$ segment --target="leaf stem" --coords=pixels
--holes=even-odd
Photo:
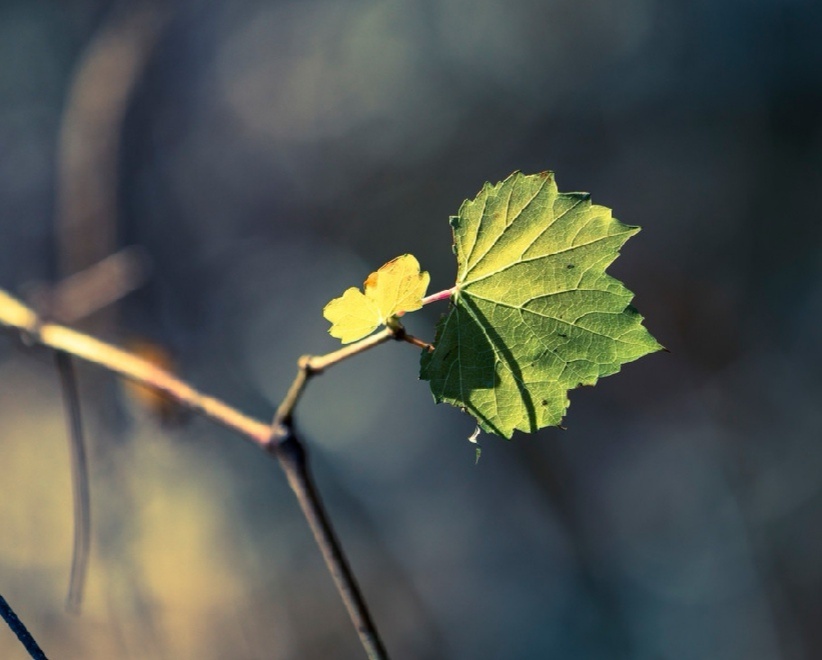
[[[456,286],[449,289],[444,290],[430,295],[422,299],[422,305],[426,305],[430,303],[448,299],[452,296],[455,291],[456,291],[457,287]]]

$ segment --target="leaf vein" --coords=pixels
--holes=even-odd
[[[505,303],[480,296],[472,293],[468,295],[472,297],[493,304],[503,307],[529,313],[542,318],[553,320],[557,322],[577,329],[609,340],[618,341],[624,344],[641,346],[641,343],[629,342],[577,325],[578,320],[593,313],[598,313],[619,315],[624,312],[593,312],[584,314],[576,319],[572,322],[552,316],[548,314],[544,314],[530,309],[526,309],[520,306]]]
[[[620,235],[614,234],[599,237],[591,241],[559,250],[550,254],[545,254],[525,259],[520,259],[507,264],[496,271],[485,274],[474,279],[468,280],[464,279],[460,282],[464,287],[471,284],[474,284],[483,280],[497,275],[515,266],[536,261],[543,259],[549,259],[561,254],[592,245],[609,238]]]
[[[526,203],[510,221],[499,233],[498,237],[474,263],[466,273],[468,275],[484,260],[500,239],[504,232],[510,228],[513,224],[533,202],[544,189],[547,179],[542,179],[538,189],[536,191]],[[513,193],[513,187],[512,185],[507,203],[510,209],[510,200]],[[506,216],[508,214],[506,210]]]

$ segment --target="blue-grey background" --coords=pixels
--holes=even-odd
[[[498,181],[513,171],[555,170],[561,190],[586,190],[624,221],[644,227],[609,271],[628,283],[652,333],[672,352],[645,358],[591,388],[573,392],[566,426],[511,441],[481,435],[482,459],[474,466],[471,418],[432,402],[410,345],[386,345],[313,381],[298,412],[324,495],[393,658],[568,658],[797,660],[822,657],[822,349],[822,215],[822,4],[808,0],[661,0],[204,1],[1,0],[0,5],[0,286],[17,294],[58,277],[61,160],[66,134],[68,101],[91,54],[102,48],[117,80],[123,26],[145,11],[143,56],[115,126],[114,165],[99,174],[114,205],[97,220],[119,247],[139,243],[152,258],[151,280],[120,303],[106,338],[125,344],[138,337],[165,345],[185,379],[262,419],[268,418],[292,379],[298,355],[334,350],[321,307],[390,258],[411,251],[432,275],[432,292],[451,286],[455,273],[447,218],[487,180]],[[69,467],[59,389],[49,355],[0,340],[0,589],[54,658],[349,658],[362,652],[280,469],[253,447],[200,419],[166,429],[94,369],[80,372],[92,395],[83,400],[92,430],[93,548],[87,602],[79,618],[63,610],[72,542]],[[430,340],[440,307],[407,318],[410,330]],[[26,657],[11,633],[0,626],[1,657]],[[111,89],[90,86],[83,93],[91,106]]]

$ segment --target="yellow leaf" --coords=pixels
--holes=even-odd
[[[420,272],[419,262],[412,255],[406,254],[389,261],[365,280],[362,292],[354,287],[347,289],[342,296],[329,302],[323,310],[324,317],[332,323],[329,333],[344,343],[350,343],[368,335],[391,318],[422,307],[422,301],[431,278],[427,272]]]
[[[374,302],[367,297],[356,287],[351,287],[344,292],[343,296],[332,300],[324,307],[323,316],[333,324],[329,331],[331,335],[340,339],[344,343],[349,343],[369,334],[379,326],[380,322],[379,310]]]

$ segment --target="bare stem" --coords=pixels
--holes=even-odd
[[[341,362],[346,359],[370,349],[391,339],[395,338],[396,333],[394,329],[386,327],[381,331],[333,352],[319,356],[303,356],[298,362],[298,372],[286,396],[278,408],[272,425],[276,426],[290,422],[294,410],[310,378]]]
[[[219,400],[201,393],[187,383],[165,370],[127,351],[61,325],[52,323],[42,323],[34,311],[0,288],[0,325],[18,331],[31,343],[44,345],[98,365],[121,376],[159,391],[175,402],[241,434],[264,448],[268,446],[271,433],[270,425],[254,419]]]
[[[350,566],[342,549],[312,478],[305,448],[289,425],[285,434],[271,449],[285,472],[290,485],[308,522],[326,564],[367,655],[370,660],[387,660],[388,656]]]
[[[47,660],[46,656],[35,640],[6,600],[0,594],[0,615],[16,635],[31,657],[35,660]]]
[[[417,347],[430,352],[434,351],[434,346],[417,337],[407,333],[403,333],[401,339]]]
[[[34,311],[0,288],[0,326],[18,331],[29,343],[43,345],[98,365],[133,381],[160,391],[175,402],[241,434],[277,457],[297,498],[366,652],[371,660],[382,660],[388,657],[352,572],[334,532],[310,473],[305,450],[293,430],[292,417],[294,409],[309,379],[341,361],[370,349],[391,339],[409,340],[402,327],[397,321],[379,332],[349,346],[322,356],[305,356],[299,360],[297,375],[270,426],[245,415],[217,399],[202,394],[185,382],[159,367],[127,351],[55,323],[44,323]]]

